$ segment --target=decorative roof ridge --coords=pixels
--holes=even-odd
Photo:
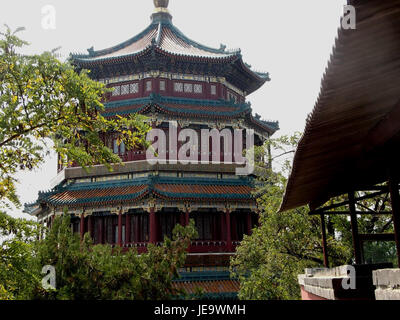
[[[121,107],[131,105],[135,105],[151,103],[162,103],[181,104],[185,104],[197,106],[213,106],[236,107],[242,109],[251,109],[251,102],[242,102],[236,103],[231,100],[225,100],[221,99],[215,100],[200,99],[188,98],[173,97],[169,96],[164,96],[154,93],[153,93],[146,97],[136,98],[127,100],[107,102],[104,104],[106,109],[113,108]]]
[[[227,50],[225,45],[221,44],[219,49],[212,48],[201,44],[189,38],[181,32],[178,28],[174,26],[172,22],[168,20],[155,20],[145,29],[140,33],[133,37],[117,45],[101,50],[95,51],[93,46],[87,50],[89,54],[75,53],[71,53],[70,58],[80,61],[85,60],[92,59],[115,52],[124,48],[141,39],[153,29],[157,28],[157,33],[155,37],[153,37],[152,41],[157,48],[161,51],[179,56],[186,56],[183,54],[179,54],[165,50],[160,45],[163,31],[163,27],[169,28],[173,33],[183,41],[201,50],[216,54],[222,54],[227,57],[234,56],[241,57],[241,49],[233,49]],[[123,55],[120,57],[130,57],[145,51],[152,45],[148,45],[145,49],[134,53]],[[106,57],[108,58],[97,59],[96,62],[118,58],[116,57]],[[208,59],[219,59],[222,57],[204,57]]]
[[[184,41],[187,42],[197,48],[206,51],[213,53],[220,54],[226,54],[227,56],[232,55],[240,55],[241,53],[241,49],[234,49],[226,50],[226,46],[222,44],[220,44],[220,48],[218,49],[212,48],[208,46],[203,45],[193,40],[188,37],[179,29],[171,22],[167,23],[166,24],[174,34],[180,38]]]
[[[268,72],[263,72],[255,70],[252,69],[252,66],[247,63],[241,58],[240,60],[239,58],[240,63],[244,70],[245,70],[250,74],[263,81],[263,83],[268,82],[266,81],[271,81],[271,79]]]
[[[107,189],[124,187],[129,186],[139,186],[148,184],[150,178],[146,177],[142,177],[142,178],[107,181],[95,182],[77,183],[73,183],[64,186],[60,188],[54,187],[53,192],[76,191],[86,190],[99,189]]]
[[[221,194],[193,193],[187,192],[183,193],[169,192],[158,190],[157,190],[153,192],[157,195],[162,196],[169,198],[176,198],[176,195],[179,195],[179,197],[187,198],[189,199],[196,198],[217,199],[251,199],[254,197],[250,194],[241,194],[237,193]]]
[[[151,23],[148,27],[138,34],[131,38],[121,43],[111,47],[104,49],[96,51],[92,48],[87,49],[87,50],[89,54],[78,54],[80,53],[72,54],[71,52],[70,57],[73,59],[94,58],[104,55],[112,53],[122,49],[141,39],[154,28],[159,24],[157,24]],[[129,56],[133,54],[129,54],[128,56]]]
[[[55,205],[65,203],[74,205],[79,204],[89,203],[96,202],[104,203],[111,202],[134,200],[138,198],[142,197],[148,193],[148,189],[145,189],[138,192],[122,195],[103,196],[75,199],[68,200],[58,199],[46,199],[49,203]]]
[[[214,179],[206,178],[164,177],[149,175],[151,176],[138,178],[121,180],[116,180],[96,182],[74,183],[57,186],[51,190],[39,192],[39,198],[42,199],[50,196],[55,193],[61,193],[67,191],[80,191],[85,190],[108,189],[130,186],[142,186],[160,184],[183,184],[214,185],[253,185],[253,180],[249,177],[241,177],[238,179]],[[28,205],[36,205],[32,203]]]
[[[233,186],[241,185],[252,186],[254,181],[249,177],[241,177],[238,179],[227,179],[193,178],[158,177],[154,177],[153,184],[163,184],[198,185],[205,185],[210,186],[208,185],[223,186],[230,186],[235,185]]]
[[[279,121],[265,120],[261,120],[260,116],[257,113],[256,116],[251,115],[251,120],[262,125],[265,125],[276,130],[276,131],[280,129],[279,125]]]
[[[156,40],[156,44],[158,47],[161,41],[161,38],[163,29],[162,24],[163,23],[159,22],[158,27]]]

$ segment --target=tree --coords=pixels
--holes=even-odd
[[[111,170],[111,164],[122,161],[113,151],[103,144],[100,134],[110,132],[117,133],[128,149],[140,146],[145,148],[149,145],[145,140],[145,135],[150,129],[144,117],[136,115],[125,118],[107,119],[102,116],[104,96],[109,90],[102,84],[90,79],[88,70],[77,73],[71,63],[58,61],[55,52],[48,52],[38,55],[26,55],[21,52],[28,43],[20,39],[16,34],[24,29],[20,28],[13,32],[7,27],[5,31],[0,33],[0,209],[5,206],[10,207],[10,203],[20,206],[15,186],[16,182],[15,175],[18,170],[31,170],[38,167],[43,162],[51,147],[58,153],[61,165],[67,166],[74,162],[86,168],[94,164],[104,164]],[[40,273],[34,271],[36,238],[40,228],[34,223],[19,219],[13,219],[0,210],[0,298],[9,299],[25,299],[38,285]]]
[[[54,224],[44,240],[37,243],[36,254],[37,258],[32,268],[38,273],[42,265],[53,265],[56,270],[56,291],[34,290],[33,297],[41,299],[95,300],[166,300],[184,293],[175,290],[171,281],[178,276],[178,269],[184,265],[187,249],[192,238],[197,237],[193,219],[186,228],[179,225],[176,226],[173,232],[173,239],[165,238],[162,246],[149,245],[147,253],[139,255],[136,251],[123,252],[121,248],[113,248],[108,245],[93,245],[88,233],[81,242],[79,235],[71,233],[70,222],[70,217],[66,215],[55,219]]]
[[[104,95],[108,91],[103,84],[90,79],[88,70],[78,74],[70,63],[59,61],[54,52],[46,52],[40,55],[25,55],[19,52],[28,43],[18,38],[16,34],[21,28],[14,32],[7,28],[5,32],[0,32],[0,200],[5,204],[7,200],[18,206],[19,200],[15,192],[15,173],[21,169],[31,170],[41,164],[49,150],[48,146],[52,143],[55,150],[59,155],[61,164],[66,165],[76,162],[80,166],[87,167],[94,164],[104,164],[111,168],[110,163],[117,163],[122,160],[103,144],[99,133],[117,132],[120,136],[129,150],[140,145],[146,147],[145,135],[150,129],[143,116],[136,115],[125,118],[107,119],[102,116]]]
[[[2,239],[0,249],[0,300],[23,299],[29,299],[32,291],[39,286],[41,277],[39,273],[35,273],[32,268],[34,257],[33,253],[36,240],[40,232],[39,225],[34,222],[21,219],[15,219],[0,211],[0,239]]]
[[[307,208],[303,207],[282,213],[278,212],[285,188],[288,174],[291,168],[291,158],[289,154],[293,153],[299,139],[299,133],[290,137],[286,136],[268,141],[264,147],[256,150],[256,154],[272,148],[277,155],[271,158],[275,164],[274,169],[260,164],[257,170],[258,176],[258,187],[255,195],[261,210],[259,227],[255,228],[251,236],[245,236],[241,244],[237,249],[237,255],[231,259],[231,269],[233,274],[239,277],[241,284],[239,295],[240,299],[259,299],[263,300],[276,299],[298,299],[300,291],[297,281],[297,275],[303,273],[304,268],[319,267],[323,265],[320,224],[319,217],[309,216]],[[337,239],[334,233],[328,236],[329,254],[333,262],[339,265],[351,260],[351,243]]]

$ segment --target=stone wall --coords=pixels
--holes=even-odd
[[[400,300],[400,269],[385,269],[373,271],[373,282],[376,287],[375,294],[377,300]]]
[[[378,265],[347,265],[334,268],[328,268],[306,269],[304,274],[298,276],[298,280],[301,290],[303,300],[375,300],[375,288],[373,283],[372,274],[373,270],[391,267],[391,264],[380,264]]]

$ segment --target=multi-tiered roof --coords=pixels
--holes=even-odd
[[[88,48],[88,54],[71,54],[71,61],[78,69],[90,69],[93,78],[115,88],[121,95],[110,95],[105,104],[104,117],[123,116],[134,113],[144,114],[160,125],[165,121],[177,120],[181,127],[196,123],[221,127],[253,128],[259,137],[256,143],[260,143],[279,129],[278,122],[260,120],[260,115],[253,116],[250,103],[245,102],[246,96],[270,80],[268,74],[253,71],[243,60],[240,50],[226,50],[225,46],[215,49],[200,44],[188,38],[173,25],[171,16],[167,9],[168,1],[155,1],[156,8],[151,17],[151,23],[145,30],[128,40],[111,48],[97,51]],[[38,201],[34,205],[28,206],[27,210],[36,214],[46,207],[60,208],[67,206],[76,210],[127,203],[138,202],[144,198],[149,197],[161,200],[188,202],[193,201],[212,201],[221,203],[232,201],[254,203],[251,194],[251,179],[234,177],[234,167],[210,165],[206,171],[202,165],[178,168],[168,165],[158,167],[159,177],[152,177],[152,167],[130,163],[112,173],[95,167],[96,178],[78,168],[67,168],[60,172],[59,184],[51,191],[40,193]],[[204,87],[198,97],[194,94],[186,96],[173,91],[165,92],[158,91],[153,87],[148,91],[136,89],[135,93],[128,90],[136,81],[149,81],[156,78],[173,82],[177,79],[192,81],[206,85],[220,85],[216,95],[205,94]],[[123,157],[124,162],[145,160],[145,154]],[[178,178],[170,175],[178,170],[188,172]],[[206,177],[196,177],[197,171],[211,173]],[[229,90],[235,95],[236,99],[228,99],[226,95]],[[128,86],[127,94],[122,94],[121,86]],[[225,174],[227,179],[218,178],[218,174]],[[120,173],[116,181],[112,180],[116,173]],[[146,86],[144,82],[139,86]]]

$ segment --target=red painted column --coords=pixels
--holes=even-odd
[[[185,226],[188,226],[190,221],[190,215],[189,210],[186,210],[185,215]]]
[[[99,240],[100,238],[100,244],[104,244],[105,242],[105,219],[102,215],[100,218],[99,216],[100,222],[100,235]]]
[[[247,235],[251,235],[252,233],[252,214],[250,211],[247,215]]]
[[[232,253],[233,249],[232,241],[231,236],[231,218],[230,211],[227,209],[225,212],[225,218],[226,234],[227,250]]]
[[[141,227],[143,229],[144,227],[142,222],[141,224],[142,218],[136,215],[136,216],[133,217],[134,219],[135,230],[134,239],[132,239],[134,242],[139,243],[141,238],[140,235],[141,231]],[[144,241],[146,240],[141,240]],[[142,231],[143,233],[143,230]]]
[[[150,230],[150,243],[156,244],[157,240],[157,236],[156,231],[157,233],[156,222],[155,209],[153,206],[150,210],[149,218]]]
[[[91,214],[88,218],[88,228],[89,234],[92,239],[94,238],[93,225],[93,220]]]
[[[85,218],[83,213],[81,214],[80,225],[80,234],[82,240],[84,236],[85,226]]]
[[[130,218],[131,218],[129,213],[126,213],[125,228],[125,243],[128,244],[131,242],[130,236],[131,230],[131,222]]]
[[[182,213],[181,211],[180,216],[180,223],[182,226],[186,226],[186,213]]]
[[[121,209],[118,216],[118,244],[121,248],[122,244],[122,209]]]

